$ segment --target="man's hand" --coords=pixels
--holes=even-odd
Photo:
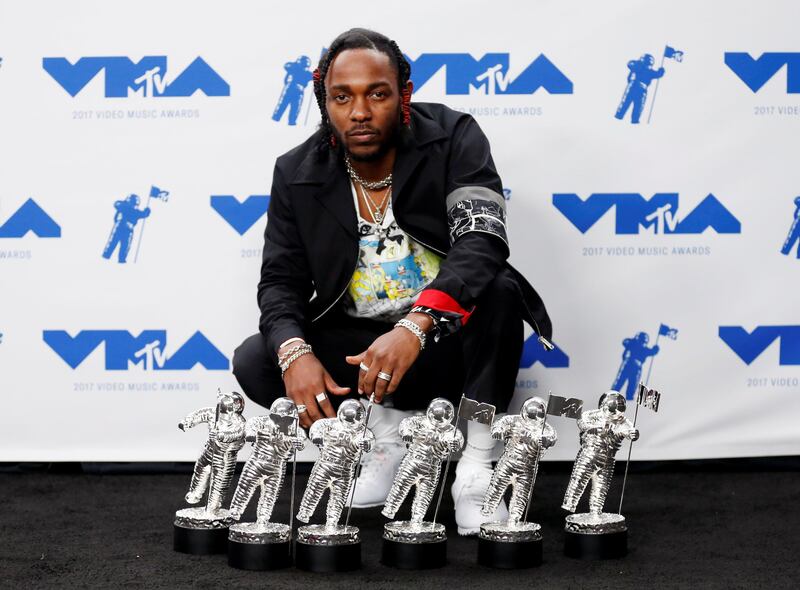
[[[299,414],[300,424],[305,428],[309,428],[313,422],[324,417],[335,417],[335,412],[331,403],[327,396],[331,394],[336,395],[347,395],[351,388],[339,387],[314,354],[304,354],[295,360],[289,367],[284,375],[284,382],[287,396],[297,405],[302,404],[306,406],[306,411]],[[316,397],[321,393],[326,395],[320,402]]]
[[[369,396],[375,392],[375,402],[380,403],[386,394],[391,394],[395,392],[405,374],[420,354],[420,342],[414,333],[404,327],[397,327],[389,332],[377,338],[367,350],[355,356],[346,356],[346,363],[358,366],[362,363],[368,367],[368,371],[361,369],[359,373],[358,390],[359,394]],[[408,319],[415,322],[426,332],[432,328],[433,322],[431,318],[425,314],[409,314]],[[386,380],[377,376],[379,372],[391,375],[391,380]]]

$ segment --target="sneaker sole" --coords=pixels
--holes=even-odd
[[[473,536],[478,534],[479,532],[479,528],[466,528],[458,527],[457,531],[459,535],[464,536]]]

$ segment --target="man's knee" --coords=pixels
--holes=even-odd
[[[262,334],[258,333],[247,338],[235,349],[232,361],[232,372],[238,379],[247,378],[253,371],[257,371],[259,367],[266,364],[269,359],[266,343]]]

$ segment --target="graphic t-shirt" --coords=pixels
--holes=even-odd
[[[359,212],[357,195],[353,186],[353,195],[358,219],[359,253],[358,264],[348,287],[344,308],[348,315],[393,322],[408,314],[419,293],[429,285],[439,272],[441,257],[412,239],[398,227],[393,215],[390,200],[381,224],[372,223],[362,218]]]

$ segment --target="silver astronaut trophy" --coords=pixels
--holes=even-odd
[[[488,522],[481,525],[479,535],[478,562],[482,565],[506,569],[526,568],[542,564],[542,538],[540,524],[525,521],[528,507],[531,498],[540,459],[546,449],[556,444],[557,436],[552,426],[546,423],[547,405],[541,398],[533,397],[525,401],[518,415],[506,415],[493,423],[491,433],[493,438],[504,441],[504,451],[494,470],[491,481],[484,498],[481,513],[488,517],[496,510],[509,486],[512,490],[509,505],[509,516],[506,521]]]
[[[205,554],[225,552],[227,542],[228,526],[232,523],[228,510],[223,509],[222,505],[235,471],[237,454],[245,442],[245,420],[242,415],[244,400],[240,393],[230,392],[218,394],[216,407],[201,408],[187,415],[178,426],[183,431],[202,423],[208,424],[208,438],[202,454],[195,464],[189,490],[185,497],[188,504],[199,504],[207,493],[206,505],[176,511],[174,522],[174,550],[194,554]]]
[[[233,567],[250,570],[270,570],[291,566],[291,525],[269,522],[284,479],[287,461],[296,457],[297,451],[303,449],[307,440],[304,430],[298,427],[298,413],[295,405],[289,398],[283,397],[272,403],[269,415],[256,417],[246,420],[246,440],[253,443],[253,450],[242,471],[229,511],[230,517],[237,522],[258,489],[260,493],[258,500],[255,522],[231,524],[228,536],[228,563]]]
[[[414,416],[404,419],[399,425],[399,433],[408,447],[387,497],[382,514],[388,518],[393,518],[408,494],[415,488],[411,509],[411,519],[407,521],[393,521],[384,525],[382,559],[383,564],[406,569],[418,569],[440,567],[446,564],[446,533],[444,525],[423,520],[436,493],[440,475],[442,462],[464,446],[464,436],[454,425],[455,409],[452,403],[443,398],[435,398],[429,405],[424,416]]]
[[[346,399],[338,408],[337,417],[317,420],[309,429],[309,438],[320,450],[320,455],[313,467],[297,513],[297,520],[308,524],[325,491],[329,490],[325,524],[303,526],[298,529],[296,549],[296,566],[301,569],[319,572],[344,571],[355,569],[361,566],[361,549],[359,531],[357,527],[339,524],[354,483],[356,468],[360,461],[362,453],[371,451],[375,439],[368,427],[369,414],[358,400]]]
[[[609,391],[600,396],[599,409],[583,412],[577,423],[580,435],[580,447],[563,501],[562,508],[574,513],[587,486],[591,486],[589,496],[589,512],[567,515],[565,524],[566,536],[565,553],[572,557],[595,559],[622,557],[627,553],[627,527],[625,519],[621,514],[602,512],[612,479],[616,455],[624,439],[636,440],[640,435],[632,422],[625,417],[626,401],[623,395],[615,391]]]

